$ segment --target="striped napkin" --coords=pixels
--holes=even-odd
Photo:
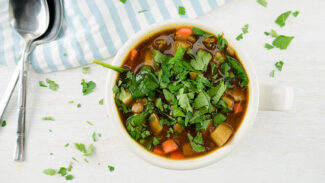
[[[214,8],[223,4],[227,0],[128,0],[124,3],[119,0],[64,0],[64,23],[63,28],[58,40],[45,44],[39,46],[31,53],[30,60],[32,68],[37,72],[42,73],[57,71],[79,66],[87,64],[96,59],[102,60],[114,56],[122,45],[125,42],[134,34],[149,25],[163,20],[175,18],[193,18],[209,11]],[[0,65],[15,67],[19,59],[20,53],[23,43],[23,41],[15,31],[11,29],[9,22],[8,11],[8,0],[0,0]],[[185,7],[186,15],[180,15],[179,13],[179,7]]]

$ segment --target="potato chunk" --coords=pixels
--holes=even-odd
[[[192,148],[190,144],[191,143],[187,143],[183,145],[182,149],[184,156],[192,156],[196,154],[196,153]]]
[[[145,65],[150,66],[154,66],[154,61],[152,57],[152,53],[151,50],[149,50],[145,52],[145,56],[144,61]]]
[[[125,90],[125,94],[122,99],[121,97],[120,100],[126,105],[128,105],[133,99],[130,92],[127,90]]]
[[[227,90],[226,93],[232,96],[233,99],[237,102],[243,101],[246,100],[246,97],[245,97],[243,92],[240,91],[235,89],[236,90]]]
[[[178,123],[177,122],[174,126],[174,131],[180,134],[181,133],[183,132],[184,128],[183,126]]]
[[[191,45],[191,44],[185,41],[175,41],[174,46],[174,48],[175,54],[179,46],[181,46],[186,49],[188,49]]]
[[[139,113],[143,111],[143,105],[144,104],[140,103],[137,102],[133,104],[132,107],[132,112],[135,113]]]
[[[158,118],[157,114],[154,113],[150,115],[149,120],[149,125],[154,135],[158,135],[162,132],[163,128],[159,123],[159,116]]]
[[[200,73],[193,72],[189,72],[190,77],[192,80],[196,80],[196,79],[199,74]]]
[[[228,140],[231,136],[233,132],[233,131],[232,127],[231,127],[225,123],[221,123],[223,124],[218,125],[215,130],[211,133],[211,139],[219,146],[223,146]]]
[[[221,99],[227,103],[229,109],[232,109],[234,102],[232,99],[226,96],[223,96]]]

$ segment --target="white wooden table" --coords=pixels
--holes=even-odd
[[[252,0],[232,0],[225,5],[200,18],[204,22],[221,25],[231,32],[231,36],[237,36],[245,24],[250,24],[249,31],[239,43],[245,45],[256,66],[260,82],[265,83],[282,84],[291,86],[295,89],[294,108],[289,112],[259,112],[254,127],[246,137],[242,144],[223,160],[209,167],[191,171],[175,171],[163,169],[150,165],[133,154],[120,142],[116,140],[117,135],[103,106],[97,103],[104,95],[104,86],[107,70],[92,64],[88,75],[81,74],[81,68],[72,69],[66,71],[41,75],[31,72],[28,81],[28,94],[26,158],[26,162],[18,163],[13,161],[14,146],[16,131],[16,111],[17,93],[15,93],[4,117],[7,121],[7,126],[0,129],[0,183],[33,182],[45,182],[49,183],[66,182],[61,176],[50,177],[41,172],[47,168],[57,168],[68,165],[72,157],[78,158],[79,163],[75,163],[72,173],[75,177],[72,182],[84,183],[95,182],[173,182],[177,181],[186,182],[225,182],[229,183],[248,182],[271,182],[295,182],[325,182],[325,62],[324,58],[325,42],[325,1],[319,0],[308,1],[304,0],[269,0],[269,8],[264,8]],[[269,51],[264,48],[264,43],[272,41],[262,33],[273,28],[284,35],[291,35],[296,36],[286,51],[275,49]],[[88,144],[92,142],[91,134],[95,131],[102,133],[102,137],[95,143],[96,149],[95,155],[88,158],[89,163],[85,163],[80,153],[73,147],[73,143],[79,142]],[[279,14],[288,10],[300,10],[299,18],[289,17],[284,28],[279,27],[273,22]],[[80,83],[82,78],[95,81],[97,85],[94,93],[86,96],[82,96]],[[13,70],[0,65],[0,97],[1,97]],[[57,93],[39,86],[38,81],[49,78],[59,83],[60,87]],[[269,73],[274,67],[274,62],[284,60],[283,72],[275,72],[275,78],[270,78]],[[40,119],[45,116],[53,116],[56,121],[44,121]],[[115,171],[110,173],[106,165],[115,165]],[[96,125],[91,126],[86,123],[87,119]],[[75,107],[79,103],[83,104],[81,108]],[[65,143],[70,143],[70,147],[64,147]],[[67,102],[74,99],[73,105]]]

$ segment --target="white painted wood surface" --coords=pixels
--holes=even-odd
[[[268,0],[268,8],[262,7],[253,0],[231,0],[227,4],[200,18],[204,22],[211,24],[218,24],[228,28],[234,37],[239,34],[244,24],[250,24],[249,31],[239,43],[245,45],[257,68],[260,82],[287,85],[294,87],[295,94],[293,111],[287,112],[259,112],[254,127],[246,137],[242,144],[223,160],[209,167],[190,171],[175,171],[158,168],[143,161],[133,154],[120,142],[116,141],[117,136],[111,122],[104,109],[98,102],[104,96],[104,86],[107,70],[92,64],[88,75],[83,75],[80,68],[73,69],[57,73],[43,74],[30,73],[28,80],[28,94],[26,160],[23,164],[12,161],[14,150],[16,123],[16,111],[17,93],[15,93],[4,117],[7,121],[7,126],[0,129],[0,183],[30,182],[45,182],[49,183],[66,182],[61,176],[50,177],[41,172],[47,168],[57,168],[68,165],[72,157],[76,157],[80,163],[75,163],[72,172],[75,178],[72,182],[84,183],[95,182],[173,182],[177,181],[186,182],[225,182],[230,183],[247,182],[251,183],[256,182],[283,182],[288,183],[311,182],[316,183],[325,182],[325,64],[324,56],[325,44],[325,1],[319,0]],[[286,51],[275,49],[269,51],[264,48],[264,43],[272,41],[262,33],[275,28],[279,34],[296,36]],[[80,153],[71,144],[75,142],[92,143],[91,135],[94,131],[102,133],[103,137],[96,144],[96,154],[88,158],[89,163],[84,162]],[[300,10],[300,15],[296,18],[289,16],[286,27],[280,28],[273,22],[279,14],[288,10]],[[95,81],[97,85],[94,93],[86,96],[82,96],[80,83],[82,78]],[[13,70],[0,65],[0,98]],[[38,81],[49,78],[59,83],[60,89],[55,93],[47,88],[39,88]],[[275,78],[270,78],[269,73],[274,67],[274,62],[284,60],[283,72],[275,72]],[[41,121],[43,116],[53,116],[57,121]],[[116,169],[113,173],[108,171],[107,165],[114,165]],[[87,120],[93,122],[96,126],[88,126]],[[64,148],[65,143],[70,143],[70,147]],[[75,107],[79,103],[83,104],[81,108]],[[74,99],[73,105],[66,102]]]

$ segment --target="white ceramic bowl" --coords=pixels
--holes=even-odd
[[[115,83],[117,77],[117,73],[109,69],[106,84],[105,101],[105,105],[112,122],[113,122],[121,140],[127,145],[127,147],[141,158],[150,163],[164,168],[181,170],[190,169],[194,169],[206,166],[216,162],[230,153],[240,142],[253,124],[258,110],[259,96],[258,83],[255,70],[249,57],[245,53],[245,52],[232,38],[228,37],[227,30],[225,30],[221,27],[215,26],[210,26],[206,23],[198,22],[197,20],[179,19],[175,20],[166,21],[154,24],[139,32],[125,43],[123,47],[119,50],[112,63],[114,65],[120,66],[130,51],[139,43],[149,36],[168,28],[184,26],[195,26],[207,31],[216,35],[223,33],[225,38],[229,44],[233,46],[237,52],[240,59],[245,68],[248,75],[249,81],[248,88],[249,86],[249,99],[245,116],[241,125],[230,142],[229,142],[224,146],[203,156],[182,160],[174,160],[158,156],[146,150],[130,137],[119,117],[118,110],[116,107],[114,100],[114,96],[112,89]]]

